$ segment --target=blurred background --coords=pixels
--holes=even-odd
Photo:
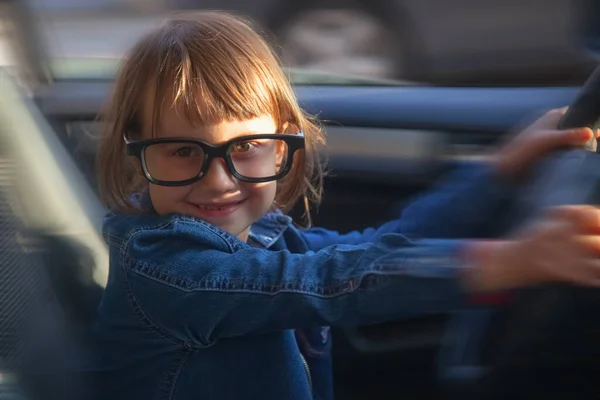
[[[580,81],[597,63],[588,51],[600,38],[599,15],[596,11],[600,2],[596,0],[252,0],[28,0],[39,18],[39,27],[51,56],[57,58],[111,58],[121,56],[139,35],[155,23],[158,15],[171,10],[223,9],[249,17],[266,30],[276,47],[285,65],[309,71],[435,84],[542,84]],[[0,54],[3,65],[13,62],[6,45],[1,44]]]
[[[86,337],[107,278],[108,253],[100,231],[105,210],[98,200],[94,166],[99,117],[120,59],[135,41],[172,10],[219,9],[250,17],[265,33],[287,68],[302,105],[325,121],[333,172],[325,181],[326,199],[314,218],[316,225],[343,231],[373,226],[398,216],[403,201],[426,189],[457,165],[486,159],[503,135],[549,109],[569,104],[591,71],[598,65],[600,45],[600,0],[0,0],[0,400],[86,398],[74,395],[80,381],[71,375],[70,360],[84,353]],[[374,326],[335,330],[334,371],[337,398],[346,400],[379,398],[440,399],[430,392],[436,390],[439,349],[455,339],[447,339],[449,315],[430,315]],[[485,347],[469,337],[463,354],[476,354],[466,346]]]

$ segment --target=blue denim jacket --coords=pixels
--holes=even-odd
[[[376,229],[341,234],[323,229],[297,230],[288,216],[277,213],[269,214],[252,226],[247,243],[201,220],[181,215],[108,215],[103,233],[110,250],[110,274],[93,331],[95,356],[87,369],[91,391],[96,398],[125,399],[333,399],[329,326],[355,326],[456,309],[465,303],[456,276],[463,266],[457,254],[462,241],[442,239],[415,240],[402,235],[418,226],[443,225],[466,236],[486,226],[486,217],[492,215],[505,197],[484,168],[459,171],[437,194],[430,195],[405,210],[403,219],[389,222]],[[430,204],[426,213],[417,204]]]

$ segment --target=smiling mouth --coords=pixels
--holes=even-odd
[[[199,208],[204,210],[213,211],[220,211],[228,209],[237,205],[241,203],[242,202],[237,202],[239,203],[232,203],[224,205],[214,205],[216,206],[208,205],[195,205]]]
[[[235,211],[244,200],[241,200],[237,202],[226,203],[206,204],[202,204],[192,203],[201,213],[210,215],[211,216],[223,216]]]

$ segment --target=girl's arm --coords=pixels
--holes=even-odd
[[[567,108],[550,111],[511,139],[491,156],[491,162],[484,166],[468,166],[457,170],[431,191],[415,200],[405,208],[401,219],[391,221],[379,227],[343,234],[320,229],[309,230],[305,234],[305,239],[309,247],[315,250],[338,243],[356,244],[375,240],[383,234],[393,232],[425,237],[454,238],[474,237],[481,238],[497,236],[505,227],[505,214],[509,209],[513,192],[517,184],[526,177],[530,166],[554,150],[568,146],[582,145],[600,133],[586,129],[576,129],[568,131],[557,131],[556,127]]]
[[[168,225],[138,230],[117,250],[122,254],[127,285],[133,305],[149,324],[197,346],[209,346],[218,339],[255,333],[311,326],[350,326],[397,319],[411,315],[451,309],[461,302],[462,298],[458,275],[465,266],[458,251],[463,242],[431,240],[412,242],[399,235],[392,234],[384,236],[374,243],[352,246],[347,245],[333,246],[305,254],[293,254],[288,251],[272,251],[255,248],[207,229],[200,229],[196,222],[174,217]]]
[[[310,326],[346,326],[367,324],[397,319],[412,315],[451,310],[462,301],[463,291],[494,291],[555,281],[600,286],[600,240],[600,210],[582,206],[560,209],[540,223],[534,224],[516,240],[484,243],[443,240],[410,241],[398,234],[383,235],[376,242],[353,246],[345,245],[331,246],[316,252],[293,254],[288,251],[270,251],[251,247],[234,237],[209,225],[183,217],[173,216],[154,225],[138,225],[123,240],[110,235],[110,228],[105,234],[124,274],[122,284],[135,314],[151,329],[184,341],[192,346],[208,347],[217,340],[249,334]],[[126,216],[120,224],[127,225],[131,218]]]
[[[447,179],[441,182],[434,190],[416,198],[404,208],[401,217],[403,232],[425,237],[448,238],[489,238],[497,236],[502,233],[503,225],[506,221],[516,193],[516,185],[500,174],[493,164],[467,167],[460,168]]]
[[[475,237],[480,238],[492,236],[491,228],[495,219],[502,220],[501,212],[507,208],[512,196],[512,187],[502,180],[490,165],[471,165],[459,168],[426,194],[416,198],[403,210],[401,218],[386,223],[377,228],[369,228],[362,231],[355,231],[344,234],[320,228],[314,228],[301,232],[310,249],[316,250],[335,244],[356,244],[374,241],[386,233],[397,233],[425,237],[456,238]]]

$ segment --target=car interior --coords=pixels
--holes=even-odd
[[[67,394],[76,390],[69,379],[56,379],[60,369],[53,368],[52,380],[44,376],[42,365],[65,366],[65,352],[85,352],[85,330],[91,324],[107,275],[107,252],[100,233],[104,210],[97,196],[94,167],[94,159],[104,103],[112,87],[110,77],[48,79],[43,60],[36,57],[30,31],[20,42],[33,66],[29,78],[38,84],[24,88],[7,70],[0,73],[0,136],[3,150],[0,164],[2,235],[0,251],[0,305],[5,318],[27,320],[18,324],[1,324],[0,344],[0,393],[17,393],[16,383],[25,399],[69,398]],[[337,83],[328,85],[301,84],[294,87],[303,108],[323,120],[329,144],[325,197],[320,207],[311,211],[314,225],[345,232],[377,225],[400,215],[404,202],[427,189],[457,166],[485,161],[492,147],[547,110],[574,103],[580,87],[443,87]],[[513,396],[508,383],[532,378],[525,367],[518,377],[511,375],[519,361],[497,353],[512,354],[508,349],[540,342],[537,354],[552,351],[537,336],[560,323],[550,317],[537,319],[540,306],[572,310],[559,301],[556,290],[574,292],[571,288],[555,288],[554,293],[526,293],[533,300],[507,306],[488,316],[481,333],[460,344],[446,336],[455,315],[426,315],[383,324],[333,330],[334,376],[336,399],[441,398],[457,396],[464,399],[481,381],[486,382],[485,398]],[[501,372],[486,379],[475,373],[439,384],[440,354],[456,352],[444,368],[472,367],[481,372],[493,364]],[[565,183],[583,170],[580,164],[562,179],[536,191],[535,207],[539,207],[540,194]],[[568,189],[570,196],[550,200],[546,203],[589,202],[592,195]],[[570,123],[594,125],[598,115],[589,114]],[[568,297],[579,304],[592,294],[578,290]],[[588,182],[595,180],[594,164],[585,164]],[[16,6],[15,21],[27,21],[23,8]],[[11,337],[29,351],[16,354]],[[473,345],[478,350],[468,359],[461,359]],[[596,331],[593,325],[569,333],[584,331],[589,335]],[[553,176],[558,176],[563,164],[553,164]],[[41,331],[51,345],[39,346]],[[531,328],[531,320],[552,322]],[[299,221],[303,210],[299,206],[292,214]],[[17,371],[18,380],[10,380],[11,371]],[[25,314],[20,306],[31,303]],[[63,392],[48,389],[58,385]],[[16,333],[29,332],[15,339]]]

